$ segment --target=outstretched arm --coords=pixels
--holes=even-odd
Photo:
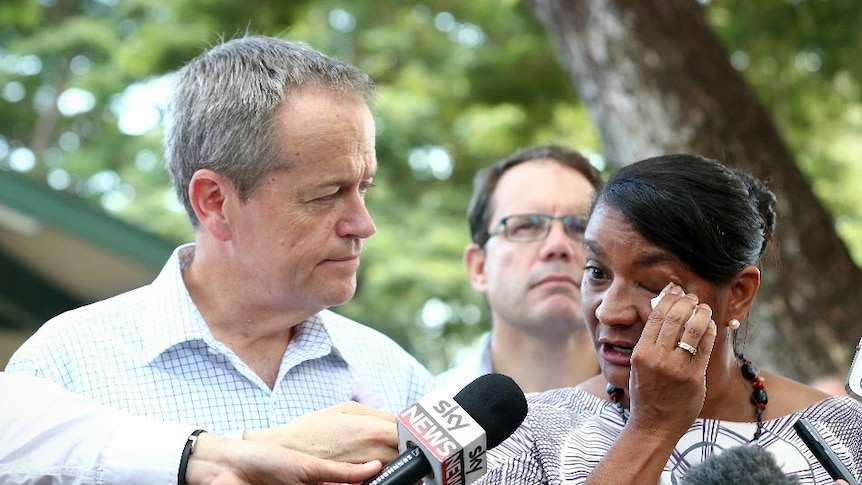
[[[369,479],[383,467],[379,460],[361,464],[345,463],[325,460],[267,443],[229,439],[207,433],[199,435],[197,444],[188,464],[186,479],[188,485],[212,484],[217,485],[262,485],[266,484],[291,485],[316,484],[323,482],[354,483]]]
[[[181,454],[193,427],[138,418],[99,405],[83,396],[73,394],[51,382],[34,376],[0,373],[0,439],[0,480],[4,485],[27,484],[51,479],[51,483],[70,485],[98,483],[132,485],[158,484],[177,485]],[[227,485],[291,485],[326,482],[357,482],[371,477],[381,469],[378,461],[359,464],[339,463],[317,458],[270,444],[232,440],[204,432],[188,462],[185,481],[190,485],[209,483]]]

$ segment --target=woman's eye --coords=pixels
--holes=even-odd
[[[589,265],[585,267],[585,276],[586,276],[592,279],[602,279],[604,276],[604,272],[599,268],[595,266],[589,266]]]

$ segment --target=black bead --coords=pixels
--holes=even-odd
[[[758,372],[757,368],[753,364],[744,363],[741,367],[741,371],[743,375],[747,380],[752,381],[757,376]]]
[[[619,404],[621,400],[624,393],[623,389],[616,387],[612,384],[608,383],[606,387],[606,391],[613,402]]]
[[[755,403],[760,404],[764,404],[764,405],[768,403],[768,397],[767,393],[765,389],[755,389],[752,394],[752,399]]]

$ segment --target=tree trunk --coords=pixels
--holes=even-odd
[[[857,320],[862,313],[862,276],[836,232],[831,215],[814,194],[771,119],[740,73],[731,66],[727,52],[707,23],[702,6],[693,0],[533,0],[532,7],[551,35],[562,63],[569,70],[576,88],[602,135],[607,160],[617,166],[658,154],[685,152],[701,154],[749,171],[767,180],[779,199],[776,242],[763,261],[763,283],[751,312],[745,352],[762,366],[803,381],[827,374],[846,372],[862,330]]]

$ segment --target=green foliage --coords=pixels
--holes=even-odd
[[[600,157],[600,139],[563,68],[556,61],[549,38],[521,0],[440,0],[422,3],[399,0],[293,0],[286,2],[223,0],[59,0],[42,2],[11,0],[0,5],[0,170],[13,167],[11,152],[25,147],[35,155],[35,166],[26,169],[35,179],[48,180],[67,173],[70,182],[61,188],[97,202],[123,218],[180,242],[192,238],[184,212],[178,208],[163,167],[160,130],[157,126],[137,136],[120,130],[120,99],[135,100],[143,95],[128,88],[153,83],[219,40],[250,32],[302,40],[329,54],[358,65],[377,81],[379,94],[373,110],[378,123],[379,175],[367,201],[379,231],[368,243],[360,271],[360,286],[355,300],[336,310],[383,330],[411,350],[435,372],[444,369],[457,352],[490,326],[484,299],[469,286],[461,259],[468,237],[465,213],[474,171],[518,148],[553,140]],[[862,259],[861,195],[855,188],[862,175],[854,157],[861,147],[862,112],[859,105],[860,64],[856,62],[862,16],[856,0],[762,0],[722,0],[709,5],[710,20],[772,113],[822,198],[836,214],[838,230]],[[67,116],[57,111],[55,97],[73,86],[93,95],[93,109]],[[36,56],[42,65],[38,70],[27,69],[26,56]]]
[[[862,43],[862,32],[858,27],[862,19],[862,6],[854,0],[836,0],[827,2],[812,0],[751,2],[744,0],[727,0],[716,3],[709,11],[713,24],[734,58],[773,115],[804,172],[809,176],[815,192],[835,216],[837,230],[848,245],[857,263],[862,263],[862,212],[862,193],[858,189],[862,168],[855,159],[859,152],[862,123],[860,116],[860,85],[862,70],[855,47]]]

